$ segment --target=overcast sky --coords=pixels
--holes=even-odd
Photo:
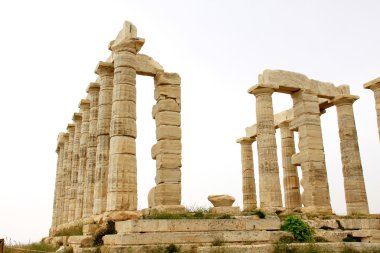
[[[371,213],[380,213],[379,190],[379,148],[373,92],[362,88],[363,83],[380,76],[380,2],[367,0],[293,0],[245,1],[201,0],[183,1],[179,0],[91,1],[14,0],[0,2],[0,57],[1,88],[0,110],[1,114],[0,135],[0,238],[8,237],[17,242],[37,241],[47,235],[51,222],[57,156],[55,152],[57,135],[71,122],[72,114],[77,111],[80,99],[85,98],[87,85],[96,79],[94,69],[98,62],[109,57],[108,43],[115,38],[126,19],[137,25],[139,37],[147,39],[141,52],[154,58],[169,72],[178,72],[182,78],[182,118],[183,142],[182,199],[185,206],[209,206],[207,195],[225,193],[236,197],[236,205],[242,206],[240,148],[234,141],[244,135],[244,128],[255,123],[255,97],[247,93],[247,89],[256,84],[258,75],[265,69],[283,69],[302,73],[313,79],[351,86],[351,93],[361,97],[354,105],[362,161],[370,209]],[[151,117],[151,109],[154,104],[152,78],[138,77],[137,82],[138,137],[137,142],[139,208],[147,207],[147,192],[154,186],[155,163],[150,156],[150,148],[155,142],[155,124]],[[322,124],[332,207],[337,214],[345,214],[345,205],[337,123],[335,108],[330,108],[322,117]],[[292,103],[289,95],[274,95],[275,112],[290,108]],[[257,156],[255,156],[255,168],[257,182]]]

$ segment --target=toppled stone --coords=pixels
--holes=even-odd
[[[214,206],[215,207],[230,207],[235,202],[235,198],[233,196],[227,195],[211,195],[207,197],[209,198],[208,199]]]

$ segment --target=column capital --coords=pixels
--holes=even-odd
[[[86,110],[90,108],[90,100],[86,99],[81,99],[81,100],[78,106],[81,110]]]
[[[100,88],[100,84],[95,82],[91,82],[87,88],[87,93],[91,93],[90,94],[95,92],[99,92]]]
[[[252,94],[256,96],[262,94],[269,94],[271,95],[274,91],[275,86],[264,84],[258,84],[248,89],[248,93]]]
[[[352,105],[358,98],[359,100],[359,96],[351,95],[337,95],[332,101],[332,103],[336,106],[338,106],[350,104]]]
[[[256,137],[243,137],[238,139],[237,138],[236,143],[243,144],[249,144],[251,145],[255,140],[256,142]]]
[[[128,51],[135,54],[140,51],[145,42],[145,39],[137,37],[133,38],[128,38],[120,40],[115,40],[110,42],[109,47],[110,50],[114,52]]]
[[[95,73],[100,76],[106,76],[113,75],[114,73],[114,67],[113,63],[107,62],[99,61],[95,69]]]
[[[64,145],[65,139],[65,133],[61,132],[58,134],[57,141],[57,146],[61,146]]]
[[[287,120],[280,122],[278,125],[278,126],[280,129],[283,128],[290,128],[290,124],[291,120]]]
[[[69,133],[70,135],[70,133],[74,133],[75,129],[75,124],[70,123],[70,124],[67,125],[67,129]]]
[[[82,113],[74,113],[72,119],[75,123],[77,123],[81,121],[82,119]]]
[[[380,89],[380,77],[377,78],[371,81],[364,84],[363,87],[366,89],[372,89],[370,90],[374,91],[378,89]]]

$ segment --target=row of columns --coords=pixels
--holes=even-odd
[[[80,112],[73,114],[73,124],[68,124],[67,133],[59,134],[57,149],[58,158],[54,201],[52,230],[61,225],[66,225],[96,215],[100,215],[115,211],[137,211],[137,176],[136,143],[137,132],[136,121],[136,87],[137,53],[145,41],[141,38],[127,38],[111,42],[110,47],[113,53],[113,62],[98,62],[95,72],[99,77],[97,83],[91,83],[87,89],[88,96],[79,103]],[[151,191],[149,198],[149,208],[164,211],[185,210],[181,203],[181,133],[180,100],[180,76],[175,73],[169,73],[161,71],[154,76],[156,105],[153,106],[153,117],[156,122],[156,130],[157,142],[152,149],[152,156],[156,161],[156,186]]]
[[[330,200],[320,120],[320,110],[317,93],[307,90],[300,90],[292,93],[294,119],[280,123],[283,176],[285,203],[285,209],[292,210],[302,207],[302,211],[317,213],[332,213]],[[279,180],[279,172],[277,160],[277,150],[272,100],[273,89],[259,86],[255,86],[248,91],[256,97],[257,139],[245,137],[238,140],[241,145],[242,155],[243,183],[243,203],[244,209],[249,210],[257,208],[253,168],[253,157],[251,144],[257,140],[260,190],[260,208],[266,209],[282,207],[281,192]],[[331,101],[337,108],[341,153],[342,166],[347,210],[347,214],[361,213],[365,214],[369,213],[358,142],[352,104],[359,97],[350,95],[339,95]],[[293,131],[298,131],[299,141],[299,153],[296,154]],[[304,190],[301,197],[297,166],[301,166],[302,176],[301,184]]]

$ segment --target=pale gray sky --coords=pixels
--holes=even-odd
[[[171,0],[77,1],[15,0],[0,2],[0,49],[1,89],[0,110],[1,114],[0,169],[0,238],[7,237],[18,242],[36,241],[47,235],[51,220],[56,164],[56,135],[65,129],[85,92],[88,83],[96,79],[94,69],[99,60],[105,60],[109,54],[108,43],[115,38],[125,19],[133,22],[138,27],[138,35],[147,40],[141,52],[151,56],[161,63],[167,72],[177,72],[182,76],[183,182],[183,204],[188,205],[208,206],[207,195],[225,193],[235,196],[237,206],[242,204],[240,148],[235,139],[244,135],[244,127],[255,123],[255,98],[245,91],[257,82],[257,76],[265,69],[281,69],[299,72],[318,80],[350,85],[352,94],[362,97],[354,106],[363,166],[371,213],[380,213],[379,190],[379,148],[373,92],[362,88],[362,84],[380,76],[380,15],[380,2],[375,0],[279,0],[253,1],[195,0],[191,1]],[[139,207],[147,207],[147,193],[154,184],[155,163],[150,156],[150,148],[155,142],[155,126],[150,114],[153,103],[153,81],[146,77],[138,77],[138,140],[137,138]],[[332,205],[335,212],[341,214],[345,212],[345,207],[336,112],[332,107],[322,117],[324,140]],[[290,96],[276,95],[274,99],[276,113],[291,106]],[[254,166],[257,173],[257,156]]]

